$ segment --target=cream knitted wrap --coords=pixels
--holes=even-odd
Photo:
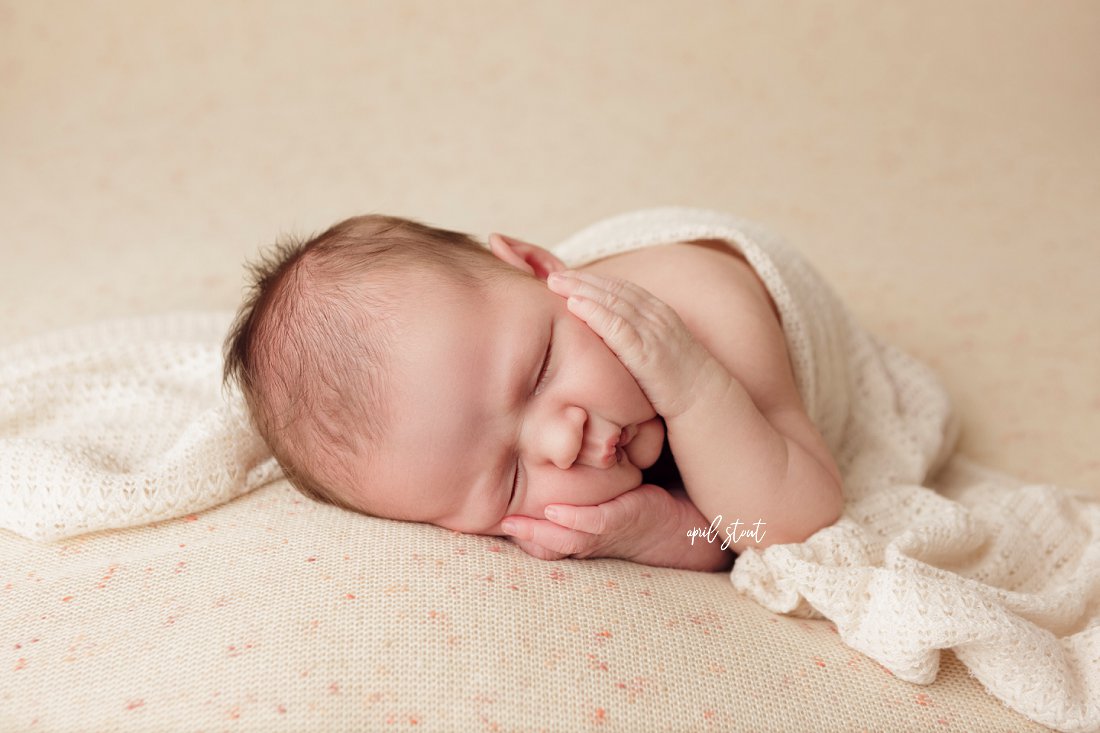
[[[243,399],[235,390],[225,396],[220,392],[221,344],[231,322],[231,313],[175,313],[92,323],[39,336],[0,350],[0,526],[35,540],[56,540],[92,531],[135,526],[177,517],[215,506],[283,475],[261,438],[249,426]]]
[[[562,243],[555,252],[572,265],[651,244],[701,238],[725,239],[744,254],[764,281],[779,308],[797,381],[808,410],[832,450],[845,479],[846,509],[840,521],[801,543],[742,552],[730,575],[735,588],[775,612],[830,618],[843,641],[910,682],[928,684],[938,673],[939,649],[950,648],[993,695],[1032,720],[1066,731],[1100,730],[1100,506],[1050,485],[1024,485],[951,456],[958,432],[947,394],[930,369],[863,330],[812,267],[793,248],[758,226],[722,212],[665,206],[626,214],[595,223]],[[261,440],[249,427],[239,393],[219,389],[220,347],[231,313],[161,315],[96,323],[38,337],[0,350],[0,526],[39,541],[163,520],[204,510],[282,476]],[[940,468],[952,478],[927,488]]]

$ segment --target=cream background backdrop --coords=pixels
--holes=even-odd
[[[244,260],[283,232],[310,233],[346,216],[371,211],[400,214],[483,237],[495,230],[550,245],[602,216],[651,205],[680,204],[726,210],[765,223],[799,246],[870,329],[928,362],[942,374],[963,418],[961,453],[1007,474],[1100,493],[1100,213],[1100,2],[958,2],[486,2],[23,2],[5,1],[0,14],[0,345],[46,329],[117,316],[184,308],[231,309],[240,298]],[[952,659],[955,684],[972,683]],[[14,668],[0,657],[0,680]]]
[[[964,453],[1025,478],[1100,488],[1100,369],[1100,250],[1100,7],[1096,2],[768,3],[578,2],[168,3],[51,1],[0,3],[0,216],[4,220],[1,339],[106,316],[173,308],[234,307],[239,297],[243,260],[281,233],[318,231],[342,217],[368,211],[392,212],[485,236],[495,229],[551,244],[599,217],[647,205],[684,204],[729,210],[772,226],[806,252],[868,325],[940,369],[965,414]]]

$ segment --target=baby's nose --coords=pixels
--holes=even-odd
[[[588,420],[587,412],[577,406],[568,406],[557,415],[557,419],[552,419],[547,426],[549,428],[542,436],[540,449],[546,451],[546,458],[559,469],[567,470],[578,462],[582,462],[583,438]]]

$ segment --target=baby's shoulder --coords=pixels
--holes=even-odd
[[[744,310],[746,298],[769,307],[778,321],[779,314],[763,282],[741,254],[721,240],[704,239],[656,245],[613,255],[588,264],[579,269],[629,280],[638,284],[672,306],[684,318],[701,309],[707,314],[714,315],[715,307],[739,305],[738,310]]]

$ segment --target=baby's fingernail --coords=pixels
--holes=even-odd
[[[506,533],[511,535],[516,534],[517,528],[514,522],[510,521],[504,521],[501,525],[502,531]]]
[[[552,507],[545,507],[544,514],[546,518],[552,521],[557,519],[558,515],[557,510]]]

